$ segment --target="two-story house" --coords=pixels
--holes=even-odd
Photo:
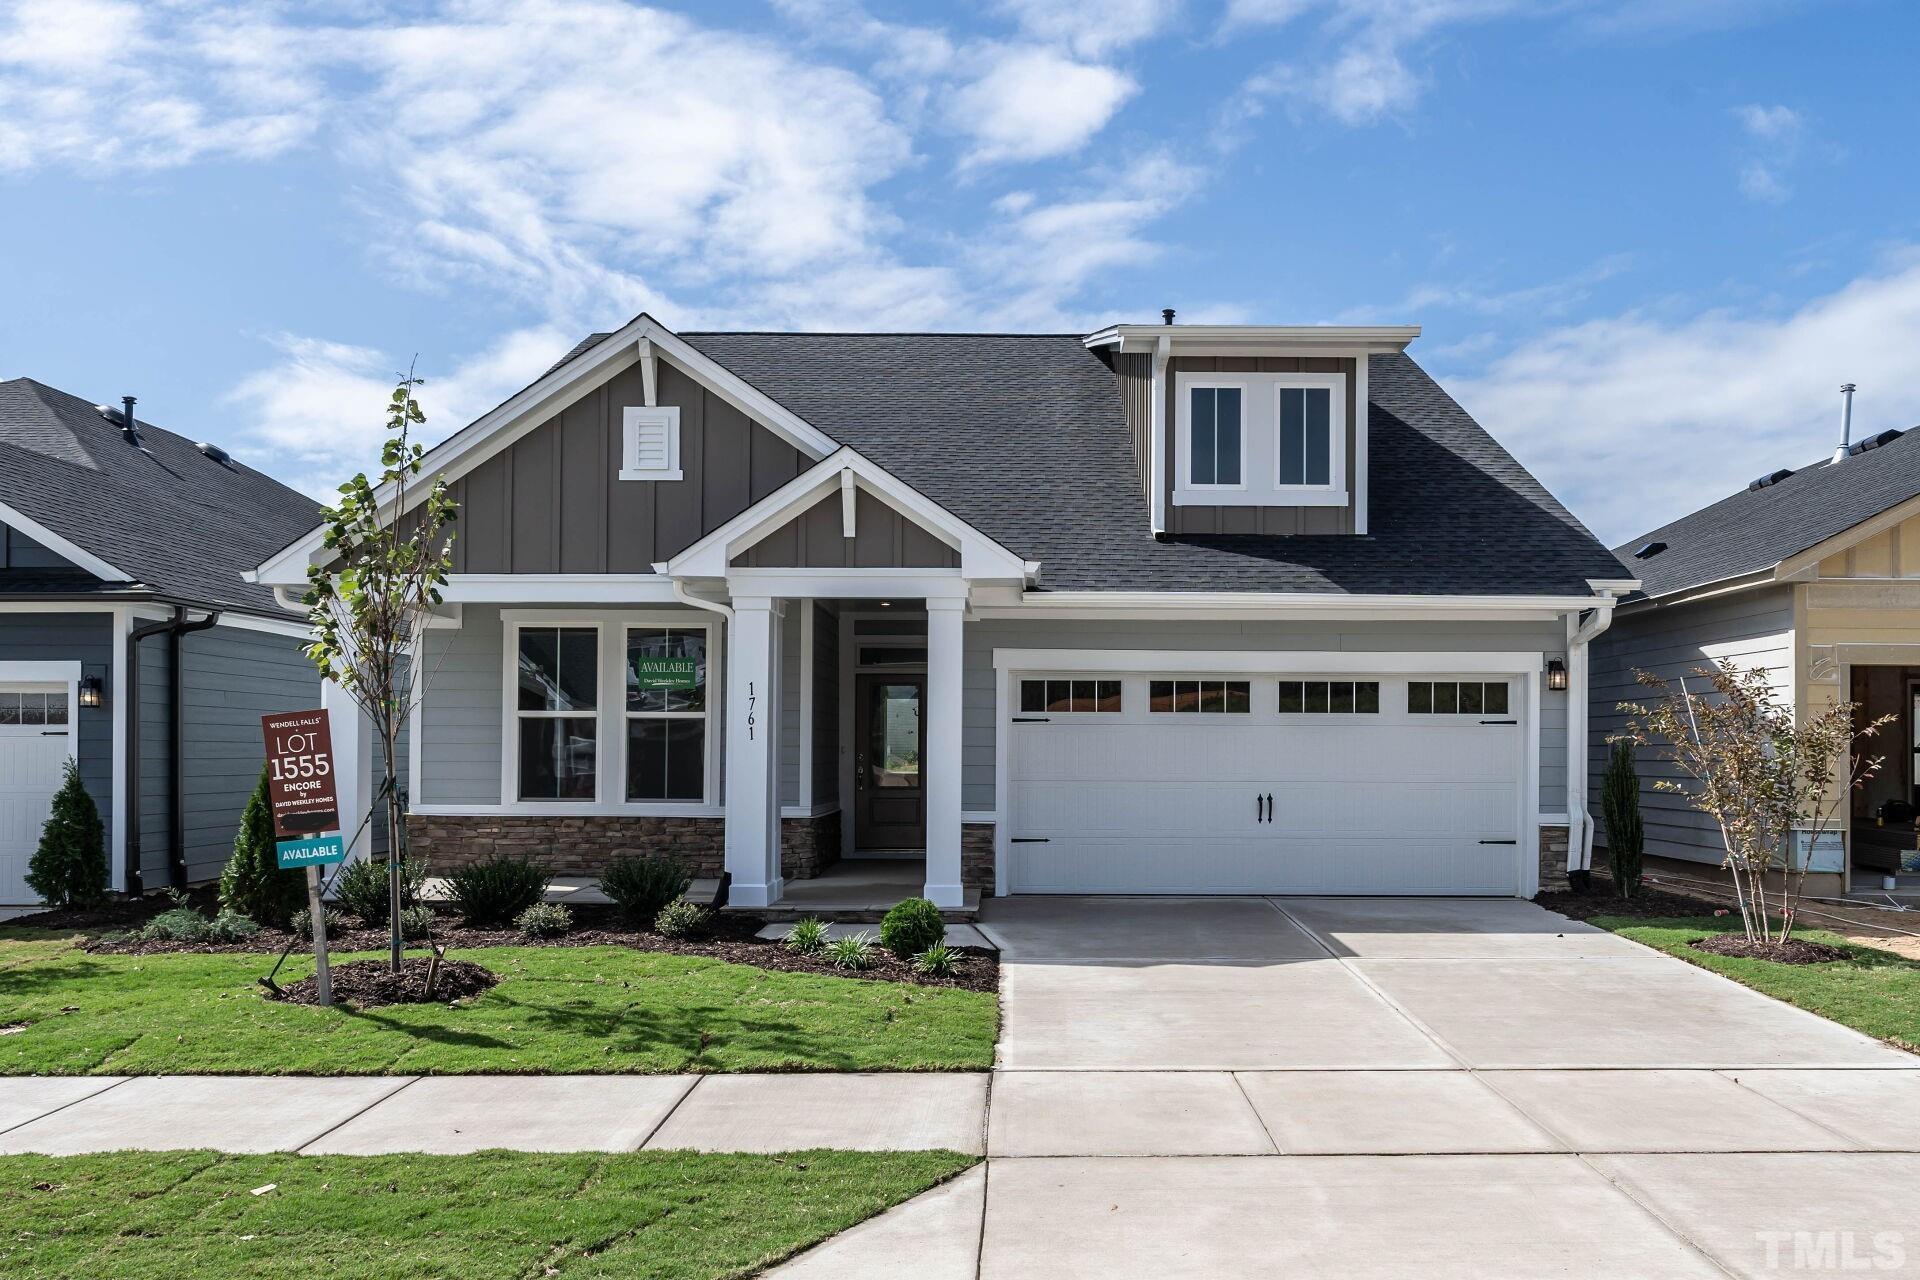
[[[1585,648],[1631,580],[1616,560],[1404,352],[1417,328],[1175,325],[1122,323],[1092,335],[674,333],[647,316],[585,341],[544,377],[428,453],[429,476],[447,480],[460,506],[446,607],[417,645],[426,694],[411,727],[411,838],[441,868],[506,848],[581,875],[623,850],[673,851],[730,880],[733,903],[765,906],[840,859],[909,858],[927,897],[953,908],[982,893],[1530,894],[1584,856],[1586,778],[1566,767],[1586,738]],[[254,580],[295,593],[324,554],[317,529],[262,564]],[[364,786],[369,734],[330,693],[348,806]]]

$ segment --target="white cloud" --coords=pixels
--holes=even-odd
[[[1057,43],[1083,58],[1103,58],[1159,34],[1182,10],[1178,0],[1107,0],[1093,10],[1082,0],[1000,0],[999,9],[1013,17],[1029,36],[1042,41]]]
[[[354,472],[376,468],[379,445],[386,435],[385,413],[389,395],[412,358],[349,344],[283,334],[273,341],[282,359],[242,379],[226,397],[250,422],[249,436],[233,452],[319,498],[330,498],[339,481]],[[418,371],[427,380],[416,394],[427,420],[421,439],[430,444],[445,438],[532,381],[570,348],[575,336],[547,326],[510,332],[484,350],[455,362],[444,375],[428,361]]]
[[[1858,381],[1855,437],[1890,427],[1910,427],[1920,394],[1920,362],[1913,357],[1913,335],[1920,330],[1920,252],[1908,251],[1883,269],[1788,313],[1773,316],[1719,309],[1673,320],[1635,312],[1551,331],[1494,361],[1481,376],[1450,381],[1454,395],[1605,539],[1615,544],[1741,488],[1750,478],[1778,467],[1808,464],[1829,453],[1837,438],[1840,382]]]
[[[1765,203],[1782,203],[1792,195],[1784,175],[1797,158],[1805,130],[1805,121],[1800,113],[1784,105],[1747,104],[1734,109],[1733,113],[1748,138],[1748,157],[1740,166],[1739,187],[1748,198]]]
[[[1139,89],[1133,79],[1108,66],[1078,62],[1052,50],[1029,46],[1007,46],[990,54],[980,75],[951,94],[947,117],[955,129],[975,139],[966,161],[970,164],[1037,160],[1072,153],[1086,144]]]

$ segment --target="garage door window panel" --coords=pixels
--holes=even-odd
[[[1508,683],[1504,681],[1412,681],[1408,687],[1408,712],[1417,715],[1493,715],[1504,716],[1510,714],[1511,702]]]
[[[1248,714],[1251,710],[1251,683],[1247,681],[1221,680],[1196,678],[1186,679],[1155,680],[1150,683],[1150,711],[1157,713],[1198,714]]]
[[[1115,679],[1071,678],[1032,678],[1021,681],[1021,712],[1032,714],[1112,714],[1123,710],[1122,683]]]
[[[1379,710],[1379,681],[1328,680],[1324,681],[1281,681],[1278,686],[1278,710],[1282,715],[1303,714],[1319,715],[1377,714]]]

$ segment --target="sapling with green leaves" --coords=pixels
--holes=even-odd
[[[368,718],[382,750],[383,775],[379,791],[388,830],[388,906],[391,968],[399,971],[402,946],[404,815],[398,784],[397,740],[425,685],[413,655],[428,618],[439,605],[452,562],[450,549],[457,508],[443,481],[436,478],[423,498],[412,492],[423,469],[424,447],[412,435],[426,420],[413,392],[423,382],[409,371],[390,395],[378,486],[361,473],[339,487],[339,501],[322,511],[327,562],[308,569],[309,588],[304,598],[315,637],[307,652],[323,677],[339,686]],[[350,831],[365,815],[342,815]]]
[[[1655,695],[1649,704],[1622,702],[1618,708],[1629,715],[1628,731],[1614,738],[1662,750],[1685,776],[1685,780],[1655,779],[1654,789],[1683,796],[1695,808],[1713,818],[1719,827],[1747,939],[1782,944],[1791,938],[1803,885],[1821,836],[1833,829],[1840,804],[1877,772],[1885,758],[1864,756],[1859,748],[1895,717],[1857,724],[1858,704],[1839,700],[1823,710],[1793,708],[1779,698],[1765,669],[1731,666],[1696,669],[1700,691],[1641,670],[1635,678]],[[1768,875],[1781,871],[1777,920],[1769,902]],[[1786,855],[1797,830],[1807,834],[1805,856]]]

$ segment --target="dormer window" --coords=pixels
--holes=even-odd
[[[626,406],[623,410],[623,449],[619,479],[643,481],[677,481],[683,478],[680,462],[679,408],[675,406]]]
[[[1243,388],[1237,385],[1196,385],[1189,389],[1191,413],[1188,440],[1188,485],[1197,488],[1242,488],[1243,431],[1242,408]]]
[[[1177,375],[1175,505],[1276,507],[1339,506],[1347,503],[1347,378],[1343,373],[1299,372],[1250,372],[1229,378],[1196,372]]]

